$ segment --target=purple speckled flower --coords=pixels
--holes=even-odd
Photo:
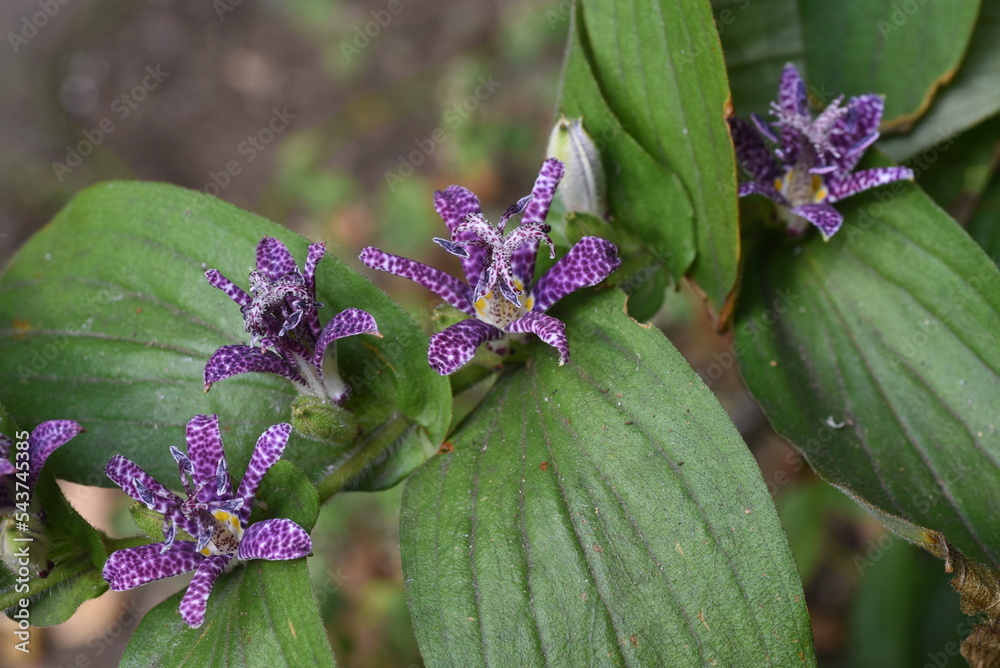
[[[23,431],[16,434],[19,443],[27,447],[15,448],[15,441],[0,433],[0,558],[15,574],[22,566],[28,566],[39,577],[46,577],[53,566],[48,559],[48,550],[44,527],[44,514],[32,504],[33,493],[43,465],[53,452],[85,429],[73,420],[52,420],[40,424],[29,434]],[[25,537],[32,540],[32,549],[25,555],[23,550]],[[12,449],[15,453],[13,464],[9,458]],[[28,564],[24,563],[24,556],[28,556]]]
[[[381,336],[373,317],[361,309],[349,308],[338,314],[323,327],[319,325],[318,308],[323,307],[316,299],[315,270],[325,251],[325,243],[310,244],[304,271],[300,271],[286,246],[276,238],[266,237],[259,243],[256,254],[256,269],[249,274],[250,295],[213,268],[205,273],[210,284],[222,290],[241,307],[247,332],[251,334],[251,345],[227,345],[218,349],[209,360],[204,371],[205,392],[218,381],[240,373],[259,372],[280,375],[291,380],[301,393],[330,399],[337,404],[343,404],[351,390],[331,367],[324,370],[324,354],[332,342],[343,337],[359,334]]]
[[[772,103],[772,113],[777,119],[769,124],[757,115],[752,115],[752,122],[737,118],[729,119],[738,160],[750,179],[739,186],[739,195],[761,194],[782,205],[781,211],[791,234],[802,235],[810,223],[818,228],[826,241],[840,229],[844,218],[831,204],[865,190],[899,180],[914,178],[912,170],[906,167],[885,167],[852,172],[864,152],[879,136],[878,128],[883,110],[883,99],[877,95],[854,96],[845,104],[841,95],[814,119],[807,105],[806,88],[795,66],[789,63],[784,69],[779,86],[777,103]],[[772,151],[765,142],[765,138],[776,147]]]
[[[106,466],[105,473],[130,496],[164,517],[164,542],[120,550],[110,555],[103,569],[103,578],[117,591],[127,590],[149,582],[195,570],[195,574],[179,606],[180,615],[191,628],[198,628],[203,622],[209,593],[216,578],[235,560],[263,559],[272,560],[291,560],[308,555],[312,549],[310,537],[300,526],[288,519],[269,519],[247,526],[257,488],[266,472],[281,457],[291,430],[290,424],[273,425],[261,435],[239,487],[233,491],[216,415],[198,415],[186,425],[187,456],[172,446],[171,454],[177,462],[186,498],[182,500],[122,455],[115,455]],[[195,537],[196,541],[176,539],[178,528]]]
[[[432,290],[453,306],[473,317],[450,326],[432,337],[428,353],[429,364],[441,375],[451,374],[472,359],[481,343],[500,354],[507,352],[510,339],[531,332],[559,351],[561,365],[569,360],[569,350],[564,323],[544,313],[552,305],[573,291],[599,283],[620,265],[616,245],[596,237],[584,237],[539,280],[532,284],[539,241],[547,243],[554,258],[552,243],[548,236],[550,227],[544,223],[554,192],[564,172],[563,162],[549,158],[543,163],[531,194],[509,207],[494,228],[483,216],[478,198],[469,190],[455,185],[435,193],[435,207],[451,233],[451,239],[434,238],[435,242],[462,259],[465,281],[423,264],[369,247],[359,257],[367,266],[410,279]],[[510,217],[523,212],[522,223],[505,234],[505,227]]]

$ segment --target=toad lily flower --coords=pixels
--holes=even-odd
[[[40,424],[29,434],[22,432],[18,435],[20,447],[14,448],[14,440],[0,433],[0,544],[3,560],[16,574],[20,566],[29,566],[37,577],[46,577],[51,567],[48,557],[47,541],[40,522],[42,515],[31,506],[32,496],[43,465],[53,452],[85,429],[73,420],[52,420]],[[33,544],[27,555],[22,550],[25,538],[30,538]],[[11,463],[8,457],[11,449],[15,449],[15,463]],[[28,556],[28,565],[21,562],[20,556]]]
[[[552,305],[573,291],[599,283],[620,265],[616,245],[596,237],[584,237],[532,286],[539,240],[547,243],[553,256],[552,243],[547,234],[551,229],[544,222],[555,190],[564,172],[563,162],[550,158],[543,163],[531,194],[509,207],[495,228],[483,217],[478,198],[469,190],[455,185],[435,193],[435,207],[451,233],[451,240],[435,238],[435,242],[462,259],[466,282],[418,262],[386,253],[374,247],[365,248],[360,258],[367,266],[410,279],[433,291],[454,307],[473,317],[450,326],[432,337],[428,353],[429,364],[441,375],[451,374],[472,359],[478,347],[485,342],[498,355],[509,351],[508,339],[531,332],[559,351],[561,365],[569,360],[569,350],[564,323],[544,313]],[[504,234],[505,225],[512,216],[524,212],[519,226]]]
[[[817,227],[826,241],[840,229],[844,218],[831,204],[868,189],[903,179],[913,180],[912,169],[899,166],[878,168],[852,172],[865,151],[879,136],[878,127],[883,111],[883,99],[877,95],[854,96],[845,104],[841,95],[814,119],[808,107],[805,86],[795,66],[789,63],[784,69],[779,86],[778,101],[772,104],[772,113],[777,119],[769,124],[757,115],[752,116],[752,123],[740,118],[729,119],[738,160],[751,179],[738,187],[740,197],[757,192],[780,204],[791,234],[801,235],[810,223]],[[765,138],[777,147],[772,152],[765,143]]]
[[[216,415],[193,417],[186,427],[187,456],[172,446],[171,454],[177,462],[187,499],[179,498],[125,457],[116,454],[106,466],[105,473],[130,496],[164,517],[164,542],[119,550],[111,555],[104,566],[103,577],[115,591],[124,591],[152,581],[196,570],[195,574],[179,606],[180,615],[191,628],[198,628],[203,622],[208,598],[214,581],[232,561],[253,559],[290,560],[308,555],[312,549],[310,537],[300,526],[288,519],[268,519],[247,526],[256,492],[263,476],[280,457],[286,445],[291,429],[289,424],[278,424],[267,429],[258,440],[245,474],[235,493],[229,474]],[[196,542],[176,539],[178,528],[196,538]]]
[[[213,268],[205,273],[210,284],[222,290],[241,307],[247,332],[251,334],[251,345],[229,345],[219,348],[208,361],[204,372],[205,392],[215,382],[244,372],[260,372],[280,375],[292,380],[301,393],[329,399],[339,405],[347,399],[350,389],[333,370],[323,371],[323,360],[327,347],[338,338],[364,333],[381,337],[373,316],[357,308],[346,309],[321,328],[316,310],[323,306],[316,301],[315,269],[325,252],[325,243],[310,244],[304,271],[300,271],[286,246],[276,238],[266,237],[259,243],[256,254],[256,269],[249,274],[250,295]]]

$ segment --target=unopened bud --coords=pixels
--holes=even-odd
[[[357,428],[357,422],[352,413],[320,397],[309,395],[301,395],[296,398],[291,407],[292,424],[294,429],[306,437],[336,444],[345,444],[355,436]]]
[[[581,119],[570,119],[562,116],[552,129],[545,157],[555,157],[565,164],[565,174],[556,191],[556,197],[561,199],[565,212],[584,212],[603,218],[606,212],[605,197],[605,176],[600,156],[595,144],[584,128]]]
[[[49,559],[49,541],[41,521],[35,514],[17,513],[17,521],[13,512],[0,519],[0,555],[4,564],[16,575],[26,574],[30,577],[46,577],[53,566]]]

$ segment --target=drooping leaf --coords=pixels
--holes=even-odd
[[[686,267],[694,249],[690,272],[715,309],[721,312],[735,281],[739,246],[732,146],[725,121],[730,97],[725,70],[707,3],[700,0],[662,0],[654,3],[631,0],[588,0],[579,5],[571,30],[563,88],[562,107],[569,116],[583,115],[592,137],[605,140],[602,149],[609,178],[609,200],[613,213],[657,251],[670,258],[668,266],[674,274]],[[693,231],[688,220],[689,207],[695,217]],[[675,180],[681,182],[685,196],[680,195]]]
[[[744,378],[776,429],[800,449],[819,474],[884,511],[939,532],[973,560],[1000,564],[1000,523],[994,491],[1000,486],[1000,435],[997,421],[1000,393],[1000,277],[994,264],[957,225],[913,184],[900,183],[837,204],[846,217],[843,229],[827,244],[815,235],[798,246],[773,239],[761,239],[748,261],[737,317],[734,346]]]
[[[623,314],[623,295],[611,290],[568,299],[555,313],[566,317],[573,360],[563,368],[545,346],[536,346],[525,367],[509,369],[450,439],[454,450],[429,461],[408,480],[404,493],[400,539],[408,598],[417,638],[427,665],[793,665],[814,663],[809,625],[792,556],[756,464],[716,399],[659,331],[638,324]]]
[[[29,424],[58,415],[72,417],[88,429],[49,459],[56,476],[91,485],[109,485],[102,468],[113,453],[123,453],[162,481],[175,479],[176,469],[166,448],[184,443],[184,425],[196,414],[218,413],[233,474],[242,472],[258,436],[270,425],[290,419],[289,407],[296,393],[289,381],[265,374],[244,374],[219,382],[207,396],[202,393],[203,368],[210,355],[223,344],[249,344],[239,308],[204,279],[204,271],[214,267],[245,289],[259,240],[267,234],[281,239],[301,265],[305,261],[307,241],[282,228],[218,199],[164,184],[118,182],[95,186],[77,195],[51,223],[23,247],[0,280],[0,376],[6,389],[0,391],[9,408]],[[368,465],[358,470],[380,479],[380,485],[395,483],[408,470],[393,467],[402,460],[411,468],[426,457],[426,442],[439,443],[450,418],[450,394],[447,380],[437,376],[426,364],[427,338],[413,320],[373,285],[328,253],[316,270],[321,322],[349,306],[373,313],[385,338],[354,336],[339,341],[336,353],[341,375],[355,390],[347,406],[356,412],[366,433],[391,420],[406,419],[411,426],[403,443],[393,443],[393,452],[361,453]],[[342,448],[293,435],[285,456],[317,479],[341,455]],[[353,484],[366,488],[363,478]]]
[[[885,137],[879,144],[880,149],[896,161],[905,160],[954,135],[972,127],[1000,111],[1000,88],[996,84],[1000,75],[1000,3],[987,1],[983,3],[967,53],[953,81],[940,91],[931,107],[911,133],[897,137]]]
[[[828,0],[824,2],[799,2],[808,80],[813,86],[819,86],[831,96],[876,93],[886,96],[883,127],[908,126],[925,112],[941,85],[948,83],[955,74],[968,46],[979,9],[980,0],[956,0],[946,3],[888,0],[853,2],[849,0]]]

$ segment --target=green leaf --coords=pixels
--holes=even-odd
[[[775,427],[801,451],[821,476],[882,510],[941,533],[971,559],[1000,564],[1000,516],[996,513],[994,492],[1000,485],[1000,435],[997,421],[1000,380],[1000,277],[994,264],[959,227],[914,185],[899,182],[837,205],[845,215],[844,228],[827,244],[814,234],[799,246],[763,238],[747,261],[745,286],[738,309],[734,347],[745,380]]]
[[[862,2],[847,0],[827,0],[823,2],[799,2],[799,10],[803,26],[803,38],[808,79],[815,86],[823,85],[825,104],[841,93],[847,96],[875,93],[885,95],[884,127],[910,124],[926,111],[939,87],[951,80],[957,70],[973,32],[981,0],[952,0],[948,3],[920,2],[916,0],[869,0]]]
[[[988,255],[992,257],[995,263],[1000,261],[1000,173],[996,173],[985,191],[976,210],[972,215],[969,221],[968,228],[970,234],[980,245]]]
[[[878,145],[896,160],[903,160],[1000,110],[996,79],[998,14],[996,3],[985,3],[977,24],[978,0],[962,0],[952,3],[903,2],[898,0],[804,2],[785,0],[763,3],[740,0],[714,0],[715,17],[724,49],[737,114],[747,118],[750,113],[767,114],[776,93],[782,68],[790,61],[798,66],[812,98],[825,106],[838,95],[881,94],[885,96],[884,127],[908,125],[927,113],[913,132],[903,137],[883,137]]]
[[[810,628],[793,559],[756,464],[717,400],[658,329],[639,325],[625,315],[621,292],[607,290],[567,299],[555,312],[565,318],[573,358],[561,368],[551,350],[538,344],[525,367],[508,369],[483,401],[450,438],[455,450],[431,460],[408,480],[404,493],[400,540],[409,604],[418,641],[427,665],[813,665]]]
[[[120,182],[97,185],[76,196],[53,221],[21,249],[0,281],[0,377],[7,389],[0,392],[11,411],[30,424],[59,415],[77,420],[89,430],[53,454],[49,466],[56,476],[91,485],[109,485],[102,468],[113,453],[125,454],[161,481],[175,479],[176,467],[166,451],[170,445],[184,444],[184,425],[196,414],[218,413],[231,466],[237,474],[244,469],[257,438],[269,425],[290,420],[289,406],[297,393],[288,380],[265,374],[243,374],[218,383],[207,396],[202,393],[203,368],[210,355],[223,344],[248,344],[239,307],[204,279],[206,269],[215,268],[242,286],[254,262],[256,244],[267,234],[283,240],[300,264],[305,261],[307,242],[287,230],[236,207],[199,193],[163,184]],[[365,434],[401,418],[410,425],[405,442],[393,444],[392,452],[364,452],[368,465],[353,485],[368,489],[364,476],[380,477],[376,486],[395,483],[406,472],[395,464],[404,460],[411,469],[434,450],[425,444],[441,442],[450,419],[450,385],[426,364],[427,337],[414,321],[376,287],[328,253],[317,268],[317,287],[323,321],[349,306],[371,311],[385,337],[355,336],[339,341],[336,353],[340,371],[354,391],[346,407],[356,412]],[[334,445],[293,435],[285,456],[316,479],[335,461]]]
[[[665,0],[653,3],[630,0],[585,0],[574,17],[562,89],[562,107],[569,116],[582,116],[604,157],[609,180],[609,202],[615,217],[650,244],[655,252],[669,258],[668,267],[675,277],[692,263],[689,270],[714,307],[721,311],[735,281],[739,248],[733,152],[725,120],[729,98],[724,66],[708,6],[703,0]],[[694,227],[688,222],[689,210],[694,214]]]
[[[984,2],[965,58],[953,81],[941,91],[931,107],[913,131],[901,137],[882,138],[878,147],[895,160],[902,161],[940,143],[947,138],[974,126],[1000,111],[1000,86],[995,85],[1000,77],[1000,3]],[[939,5],[946,9],[952,5]]]
[[[198,666],[228,668],[235,666],[334,666],[334,661],[311,587],[304,558],[288,562],[251,561],[218,578],[209,599],[204,623],[197,629],[189,629],[177,611],[183,592],[172,596],[145,615],[133,634],[121,662],[121,666]]]

